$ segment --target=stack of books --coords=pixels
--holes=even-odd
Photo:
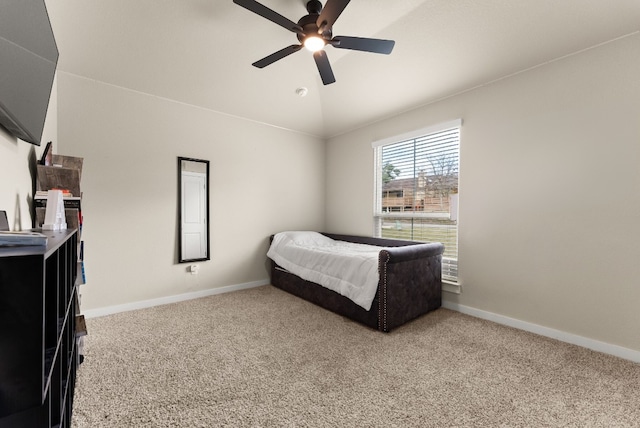
[[[16,231],[12,232],[8,231],[0,231],[0,246],[46,246],[47,242],[47,236],[41,233],[26,231]]]

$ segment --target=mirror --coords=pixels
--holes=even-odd
[[[179,234],[179,263],[208,260],[210,259],[209,230],[209,161],[182,157],[178,157],[179,203]]]

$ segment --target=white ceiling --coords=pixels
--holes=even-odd
[[[263,69],[250,66],[253,62],[297,41],[295,34],[227,0],[49,0],[47,6],[60,53],[58,70],[122,87],[295,131],[327,138],[436,100],[635,32],[640,31],[640,0],[352,0],[334,26],[333,34],[396,40],[395,50],[388,56],[325,47],[338,82],[323,87],[311,54],[304,49]],[[295,22],[306,13],[305,0],[261,0],[263,4]],[[299,87],[308,87],[308,95],[302,99],[294,92]]]

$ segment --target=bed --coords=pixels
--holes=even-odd
[[[348,297],[308,279],[304,279],[278,264],[274,259],[281,260],[273,254],[274,242],[281,234],[271,235],[271,246],[269,252],[271,281],[272,285],[324,308],[383,332],[387,332],[441,306],[441,263],[444,246],[440,243],[421,243],[410,241],[337,234],[321,233],[322,236],[340,243],[365,244],[376,249],[375,266],[376,283],[372,299],[369,306],[357,303]]]

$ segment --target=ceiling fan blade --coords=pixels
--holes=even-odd
[[[326,52],[323,50],[318,50],[313,55],[315,61],[322,80],[324,85],[327,85],[335,82],[336,81],[330,64]]]
[[[328,43],[337,48],[370,52],[382,54],[390,54],[394,47],[396,41],[390,40],[378,39],[354,37],[340,36],[336,36]]]
[[[324,33],[326,29],[331,30],[333,25],[347,5],[349,4],[350,0],[327,0],[327,1],[320,14],[316,22],[320,33]]]
[[[233,0],[234,3],[247,9],[281,26],[290,31],[297,33],[303,33],[303,29],[296,23],[254,0]]]
[[[285,57],[298,51],[302,48],[302,45],[291,45],[284,48],[260,60],[253,63],[252,65],[258,68],[263,68]]]

